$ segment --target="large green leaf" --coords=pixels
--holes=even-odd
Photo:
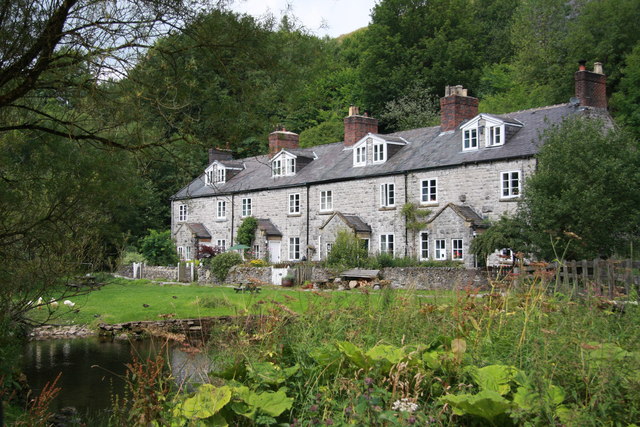
[[[372,367],[372,361],[368,356],[364,354],[362,350],[353,344],[349,342],[345,341],[340,341],[335,344],[339,351],[343,353],[351,362],[360,368],[368,370]]]
[[[273,417],[276,417],[292,407],[294,399],[286,396],[286,388],[281,388],[276,392],[268,391],[257,393],[244,386],[234,388],[234,396],[242,401],[231,403],[232,410],[237,413],[253,420],[259,412]]]
[[[476,384],[483,390],[495,391],[501,395],[505,395],[510,392],[511,388],[510,384],[515,378],[519,371],[515,367],[506,365],[490,365],[482,368],[478,368],[474,366],[469,367],[468,369]]]
[[[214,415],[228,403],[230,402],[232,393],[231,388],[227,386],[217,387],[210,384],[204,384],[199,387],[197,392],[191,397],[186,399],[180,406],[176,408],[175,415],[185,417],[188,419],[203,419],[208,418]]]
[[[427,367],[432,370],[436,370],[441,368],[441,357],[443,353],[441,350],[434,350],[432,351],[427,351],[422,354],[422,359]]]
[[[334,347],[319,347],[310,351],[309,355],[319,364],[324,366],[329,365],[334,362],[340,358],[340,352]]]
[[[447,395],[440,398],[441,401],[450,404],[457,415],[471,415],[478,416],[491,421],[498,416],[505,414],[511,409],[511,403],[495,391],[488,390],[484,390],[479,393],[474,395],[469,394],[453,395]]]
[[[293,375],[298,371],[299,367],[297,364],[291,367],[283,369],[271,362],[254,362],[247,365],[247,371],[250,377],[257,383],[265,383],[271,385],[277,385],[283,383],[288,378]]]

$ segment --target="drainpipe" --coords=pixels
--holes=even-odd
[[[309,253],[309,248],[310,224],[310,220],[309,215],[310,211],[309,202],[310,198],[309,194],[310,190],[310,186],[307,182],[306,187],[306,251],[305,249],[306,258],[309,262],[310,258]]]
[[[233,238],[234,240],[234,217],[235,209],[234,200],[235,202],[234,194],[232,194],[231,197],[231,222],[230,243],[230,247],[234,245]]]
[[[408,203],[408,173],[406,170],[404,173],[404,198],[405,204]],[[408,235],[408,230],[406,226],[406,218],[404,219],[405,229],[405,257],[408,257],[409,242]]]

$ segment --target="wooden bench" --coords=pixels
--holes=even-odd
[[[249,285],[246,284],[233,288],[237,294],[238,293],[250,292],[251,294],[256,293],[260,293],[261,289],[260,287],[253,285]]]

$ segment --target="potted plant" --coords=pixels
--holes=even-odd
[[[290,272],[288,272],[282,279],[281,283],[283,287],[292,287],[294,284],[295,276]]]

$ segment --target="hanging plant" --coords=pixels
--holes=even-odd
[[[237,243],[251,247],[253,242],[258,223],[257,219],[251,216],[244,219],[238,229],[237,234]]]

